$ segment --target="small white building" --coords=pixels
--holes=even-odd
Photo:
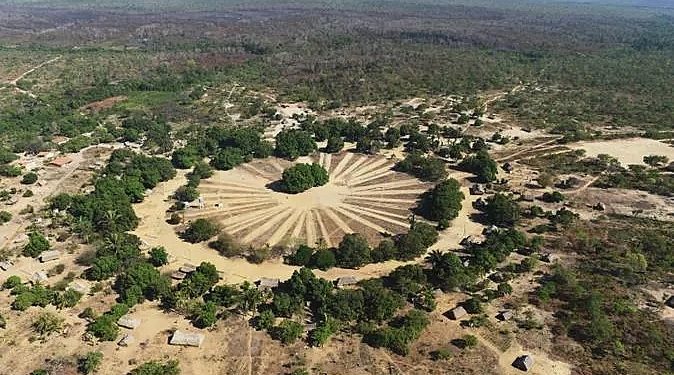
[[[134,329],[141,325],[141,320],[137,318],[135,318],[127,314],[123,316],[118,319],[117,324],[122,327],[130,329]]]
[[[172,345],[186,346],[199,347],[201,346],[205,338],[203,334],[193,333],[177,330],[172,334],[169,344]]]
[[[46,251],[42,252],[39,258],[40,262],[44,263],[50,261],[56,260],[60,258],[61,254],[58,250],[49,250],[51,251]]]
[[[457,307],[447,312],[447,316],[451,319],[453,320],[457,320],[461,318],[466,315],[467,315],[467,312],[464,307],[460,306]]]

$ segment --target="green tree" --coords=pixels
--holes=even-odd
[[[355,233],[351,233],[344,236],[337,249],[336,256],[337,265],[346,268],[357,268],[365,264],[370,262],[370,248],[368,242],[362,235]]]
[[[199,218],[190,223],[187,228],[182,234],[182,238],[189,242],[194,243],[202,242],[207,240],[218,234],[220,230],[219,226],[214,222],[208,219]]]
[[[276,137],[276,145],[275,152],[277,156],[288,159],[293,160],[300,156],[308,155],[317,149],[316,143],[308,132],[301,130],[291,129],[281,131]]]
[[[315,163],[310,165],[300,163],[284,170],[281,181],[284,191],[292,194],[302,192],[312,187],[321,186],[328,182],[329,177],[327,171],[321,166]]]
[[[493,196],[486,199],[486,206],[484,210],[487,221],[492,224],[499,226],[513,226],[520,220],[520,207],[511,197],[500,193],[498,193]]]
[[[28,234],[29,238],[29,242],[24,246],[23,251],[23,255],[29,257],[37,257],[43,252],[49,250],[50,246],[48,240],[40,233],[36,232],[32,232]]]
[[[158,246],[160,247],[155,247],[150,250],[148,254],[149,256],[149,261],[153,266],[158,267],[162,266],[168,263],[168,254],[163,246]]]
[[[189,186],[181,186],[175,191],[174,196],[175,199],[181,202],[191,202],[197,199],[200,195],[196,188]]]
[[[315,252],[314,252],[309,263],[310,267],[319,269],[324,271],[334,267],[336,263],[336,259],[334,251],[330,249],[319,249]]]
[[[199,328],[205,328],[213,326],[217,320],[217,305],[213,302],[205,302],[207,303],[200,304],[196,307],[192,317],[192,321],[195,326]]]
[[[307,266],[309,263],[314,252],[314,249],[308,245],[302,244],[297,248],[293,254],[289,255],[286,259],[287,263],[291,265],[302,266]]]
[[[490,156],[486,150],[480,150],[474,155],[466,158],[459,164],[459,168],[476,175],[479,182],[490,182],[496,179],[498,171],[498,167],[495,161]]]
[[[428,219],[437,221],[442,220],[451,220],[457,217],[462,207],[462,201],[465,197],[463,193],[460,189],[460,185],[458,181],[452,178],[444,181],[438,184],[424,196],[421,206],[423,212]]]
[[[331,153],[336,153],[342,150],[344,146],[344,142],[341,136],[332,136],[328,138],[327,143],[325,150],[326,152]]]
[[[236,148],[226,148],[217,153],[211,160],[210,165],[219,170],[229,170],[245,162],[243,154],[242,156],[242,151]]]
[[[280,341],[284,344],[291,344],[295,342],[301,335],[303,331],[303,326],[299,323],[295,322],[291,320],[283,320],[279,325],[274,327],[270,329],[270,335],[275,339]]]

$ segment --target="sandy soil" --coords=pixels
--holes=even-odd
[[[644,138],[633,138],[629,139],[620,139],[592,142],[580,142],[566,145],[574,149],[585,149],[587,156],[596,156],[600,154],[607,154],[616,158],[625,166],[631,164],[639,164],[644,165],[643,161],[643,157],[649,155],[662,155],[667,156],[670,160],[674,160],[674,148],[662,142],[656,140]]]
[[[326,185],[313,188],[298,194],[289,194],[273,190],[270,186],[280,180],[282,171],[293,163],[281,159],[271,158],[251,162],[229,171],[218,172],[211,178],[202,182],[199,188],[206,205],[202,208],[189,208],[185,214],[185,220],[207,217],[220,222],[225,231],[238,237],[242,243],[257,246],[267,245],[271,246],[298,243],[314,244],[322,238],[328,246],[336,246],[346,233],[360,232],[375,245],[382,239],[381,233],[397,234],[408,231],[410,210],[417,205],[418,196],[431,186],[405,174],[392,171],[393,163],[382,156],[367,156],[346,152],[334,155],[320,153],[312,158],[307,157],[298,159],[299,163],[318,163],[330,172],[330,180]]]
[[[212,262],[219,270],[224,272],[223,278],[226,283],[237,283],[246,280],[255,281],[262,277],[288,278],[297,267],[286,265],[279,260],[268,261],[260,265],[252,264],[240,258],[224,258],[204,243],[198,244],[190,244],[181,240],[172,226],[166,223],[164,214],[172,203],[168,198],[175,190],[186,182],[185,172],[180,172],[176,178],[158,185],[150,195],[142,203],[136,204],[134,208],[141,221],[134,233],[150,246],[164,246],[175,260],[169,267],[174,270],[184,263],[198,264],[203,261]],[[470,220],[468,216],[476,212],[471,204],[479,197],[469,195],[465,178],[467,174],[458,173],[455,177],[463,181],[466,187],[463,188],[466,199],[459,217],[453,221],[452,226],[440,234],[439,240],[431,249],[447,250],[460,248],[459,243],[465,236],[478,235],[482,232],[483,226]],[[353,275],[360,279],[376,277],[387,274],[393,269],[405,263],[396,261],[368,265],[356,270],[350,270],[334,268],[326,272],[316,271],[317,275],[330,279],[348,275]],[[263,219],[254,226],[255,230],[262,228],[267,232],[287,231],[287,220],[274,220],[279,217],[255,213],[246,219],[254,220],[257,216]],[[339,167],[340,163],[332,164],[331,173],[338,176],[355,164],[348,162]],[[408,263],[418,262],[422,258]],[[243,220],[238,220],[239,226]],[[268,225],[271,220],[273,225]],[[231,225],[237,224],[231,221]]]

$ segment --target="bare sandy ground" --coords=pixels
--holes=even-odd
[[[288,279],[297,268],[283,264],[281,260],[268,261],[262,264],[252,264],[243,259],[222,257],[214,250],[209,248],[206,243],[194,244],[186,243],[179,238],[173,227],[165,222],[165,213],[172,203],[168,198],[178,187],[186,183],[185,172],[181,171],[176,178],[158,185],[150,196],[140,203],[133,206],[141,221],[140,225],[133,233],[150,246],[164,246],[176,260],[170,267],[177,268],[184,263],[198,264],[203,261],[209,262],[215,265],[220,271],[224,272],[223,278],[226,283],[237,283],[245,280],[253,282],[262,277],[270,277]],[[476,213],[471,204],[478,197],[468,195],[467,187],[462,188],[467,198],[458,218],[454,220],[451,227],[441,233],[438,242],[429,249],[451,250],[460,248],[459,243],[464,237],[471,235],[478,235],[482,232],[483,226],[470,220],[469,215]],[[342,276],[351,275],[361,279],[377,277],[387,274],[395,268],[407,263],[396,261],[367,265],[357,270],[351,270],[334,268],[326,272],[316,271],[317,275],[329,279],[334,279]],[[456,177],[463,180],[467,175],[457,173]],[[419,262],[422,258],[408,263]],[[276,225],[282,226],[283,222]]]
[[[656,140],[644,138],[633,138],[629,139],[620,139],[591,142],[580,142],[566,145],[574,149],[585,149],[587,156],[596,156],[600,154],[607,154],[616,158],[625,166],[632,164],[637,164],[644,165],[643,161],[643,157],[649,155],[662,155],[667,156],[670,160],[674,160],[674,148],[662,142]]]
[[[355,232],[363,234],[374,246],[382,239],[382,233],[396,234],[406,232],[409,227],[410,209],[416,206],[418,197],[431,186],[408,175],[393,171],[394,163],[385,157],[364,155],[346,152],[339,154],[328,154],[320,153],[313,157],[298,158],[297,163],[319,163],[329,172],[330,178],[327,184],[296,194],[290,194],[274,190],[270,186],[278,182],[284,169],[294,164],[285,160],[274,158],[253,161],[229,171],[216,172],[214,176],[202,182],[199,189],[205,204],[200,208],[189,208],[184,215],[187,221],[206,217],[218,221],[227,232],[237,237],[242,243],[257,246],[270,246],[303,243],[314,245],[321,239],[329,246],[336,246],[345,234]]]

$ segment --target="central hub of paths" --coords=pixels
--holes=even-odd
[[[311,188],[306,191],[296,194],[291,194],[276,192],[272,192],[272,194],[279,204],[288,206],[295,209],[302,209],[306,210],[336,207],[343,203],[346,198],[351,195],[351,190],[343,184],[330,182],[325,185]]]

